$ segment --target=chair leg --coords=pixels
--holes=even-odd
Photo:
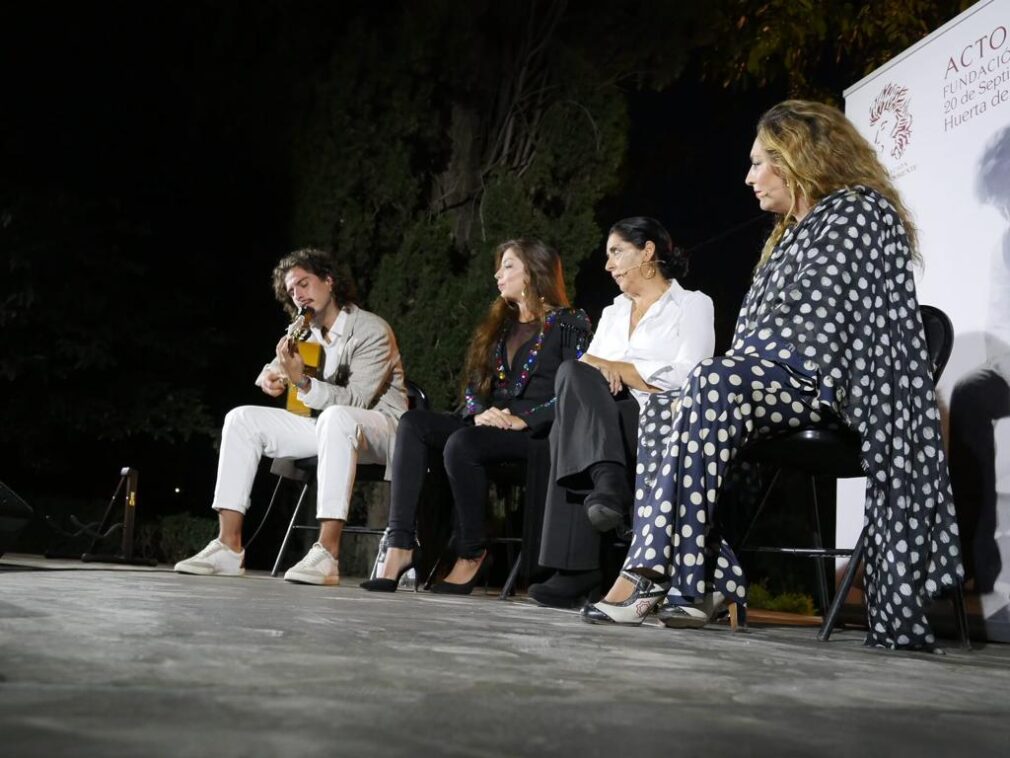
[[[522,549],[520,548],[515,560],[512,564],[507,580],[500,594],[499,599],[503,601],[507,599],[512,594],[519,572],[522,559]]]
[[[310,485],[306,483],[303,488],[297,502],[286,532],[271,572],[271,577],[276,577],[278,573],[280,565],[287,548],[305,497]]]
[[[523,514],[522,501],[523,488],[519,485],[515,485],[510,490],[505,520],[505,534],[506,538],[512,538],[514,533],[511,521],[514,516],[519,515],[518,531],[521,538],[522,534],[522,518]],[[501,596],[503,600],[513,593],[515,584],[517,580],[522,560],[522,545],[521,540],[517,551],[513,542],[509,541],[506,545],[506,551],[507,559],[511,568]]]
[[[380,565],[384,563],[388,550],[388,541],[389,529],[387,527],[382,534],[370,574],[369,580],[377,578]]]
[[[810,483],[812,510],[812,520],[811,524],[814,547],[818,549],[823,549],[823,543],[816,488],[816,478],[811,474],[808,478]],[[829,589],[825,564],[828,558],[815,558],[815,566],[817,571],[818,585],[822,614],[829,606]]]
[[[972,648],[970,640],[968,623],[963,586],[962,582],[957,582],[951,591],[952,595],[951,599],[961,647],[966,650],[970,650]]]
[[[423,589],[427,591],[431,589],[436,573],[442,562],[442,556],[439,556],[435,561],[423,585]]]
[[[837,590],[836,594],[828,612],[818,633],[818,640],[823,641],[828,641],[836,623],[839,614],[853,583],[859,565],[862,560],[868,527],[865,525],[859,536],[843,579]]]
[[[782,469],[777,469],[774,475],[766,487],[764,493],[758,506],[750,520],[739,543],[741,549],[746,545],[750,534],[762,512],[781,473]]]

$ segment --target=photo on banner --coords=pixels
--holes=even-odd
[[[953,352],[938,388],[969,592],[969,614],[984,618],[987,638],[1010,642],[1010,0],[988,0],[975,5],[844,92],[846,115],[878,150],[918,228],[923,264],[916,273],[919,302],[940,307],[952,320],[956,334]],[[838,496],[838,544],[852,544],[861,530],[864,480],[840,481]]]

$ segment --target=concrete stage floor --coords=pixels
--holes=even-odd
[[[721,628],[679,632],[660,627],[618,628],[585,625],[574,613],[541,609],[524,600],[502,602],[484,595],[459,598],[399,592],[394,596],[365,593],[349,579],[339,589],[296,586],[259,574],[237,579],[183,577],[164,570],[102,570],[71,563],[72,570],[22,570],[0,565],[0,753],[6,756],[104,756],[541,755],[1010,755],[1010,645],[989,644],[968,652],[950,646],[946,656],[889,653],[862,648],[862,632],[846,631],[821,644],[810,627],[757,627],[743,635]]]

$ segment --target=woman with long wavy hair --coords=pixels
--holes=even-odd
[[[746,580],[734,553],[717,528],[717,505],[736,453],[749,442],[783,432],[823,424],[843,425],[860,435],[862,464],[867,473],[865,579],[869,621],[868,646],[930,649],[936,644],[923,608],[928,600],[963,579],[955,517],[924,330],[915,291],[916,234],[908,214],[872,147],[838,109],[815,102],[786,101],[770,109],[759,121],[747,179],[761,208],[778,216],[741,309],[730,352],[699,364],[684,384],[681,403],[658,445],[659,459],[639,476],[633,538],[622,574],[603,601],[583,608],[584,620],[597,623],[638,623],[665,596],[658,616],[669,628],[702,627],[721,603],[729,603],[732,621],[745,606]]]
[[[368,591],[395,591],[398,578],[416,563],[415,520],[424,480],[429,467],[441,461],[447,475],[455,506],[457,561],[443,581],[431,588],[434,593],[469,594],[489,567],[484,529],[487,489],[486,465],[527,458],[532,432],[547,429],[554,417],[554,375],[563,360],[580,357],[590,337],[590,322],[582,310],[569,308],[559,254],[536,239],[515,239],[497,246],[495,278],[500,295],[475,331],[466,356],[462,412],[454,414],[417,410],[408,411],[399,421],[394,452],[387,554],[381,576],[361,584]]]

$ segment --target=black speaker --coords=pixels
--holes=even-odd
[[[13,547],[22,530],[32,517],[33,511],[31,507],[11,489],[0,481],[0,556]]]

